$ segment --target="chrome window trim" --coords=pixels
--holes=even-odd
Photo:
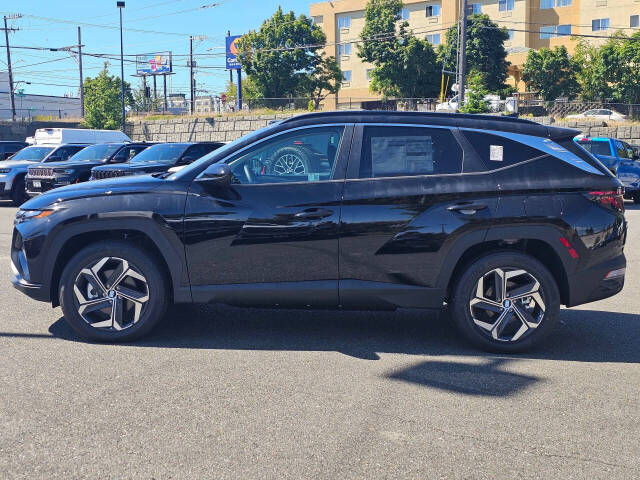
[[[235,157],[241,154],[248,149],[255,147],[273,138],[286,134],[300,130],[313,128],[342,127],[346,131],[346,127],[355,125],[350,122],[339,122],[341,123],[318,124],[301,126],[292,128],[279,132],[273,134],[263,138],[234,152],[228,156],[215,163],[224,163],[228,164],[230,159]],[[260,183],[234,184],[234,186],[242,185],[246,186],[269,185],[315,184],[324,183],[342,182],[345,179],[332,179],[328,180],[321,180],[310,182],[309,181]],[[206,166],[201,173],[193,180],[197,181],[202,179],[204,172],[211,164]],[[342,148],[342,144],[344,137],[344,130],[338,148],[338,154]],[[339,159],[336,157],[331,175],[335,175],[335,168]]]

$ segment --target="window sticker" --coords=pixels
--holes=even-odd
[[[501,145],[490,145],[490,160],[493,161],[503,161],[504,157],[503,150],[503,146]]]

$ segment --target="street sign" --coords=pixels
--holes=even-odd
[[[226,36],[226,69],[241,69],[241,65],[237,58],[238,49],[237,46],[237,40],[242,37],[238,35],[239,36]]]

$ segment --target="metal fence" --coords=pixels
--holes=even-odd
[[[537,100],[520,100],[518,111],[520,115],[545,116],[549,116],[561,118],[574,114],[581,114],[587,111],[597,109],[605,109],[613,111],[626,116],[630,119],[640,119],[640,104],[608,102],[604,101],[598,102],[583,102],[560,100],[551,101]]]
[[[75,120],[81,118],[81,110],[79,106],[77,109],[73,108],[55,109],[25,109],[15,108],[16,120],[29,122],[34,121],[52,120],[71,119]],[[0,109],[0,120],[12,120],[12,109]]]

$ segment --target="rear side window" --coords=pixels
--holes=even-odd
[[[581,147],[589,152],[594,155],[608,156],[612,156],[611,148],[609,142],[604,140],[598,141],[599,140],[593,141],[585,141],[581,140],[579,143]]]
[[[515,141],[501,136],[483,132],[464,130],[461,131],[471,144],[487,166],[491,170],[517,164],[541,156],[546,155],[544,152],[520,142]]]
[[[463,151],[448,128],[399,127],[386,126],[384,127],[365,127],[364,132],[362,154],[360,165],[360,178],[368,178],[402,176],[410,176],[461,173]]]

